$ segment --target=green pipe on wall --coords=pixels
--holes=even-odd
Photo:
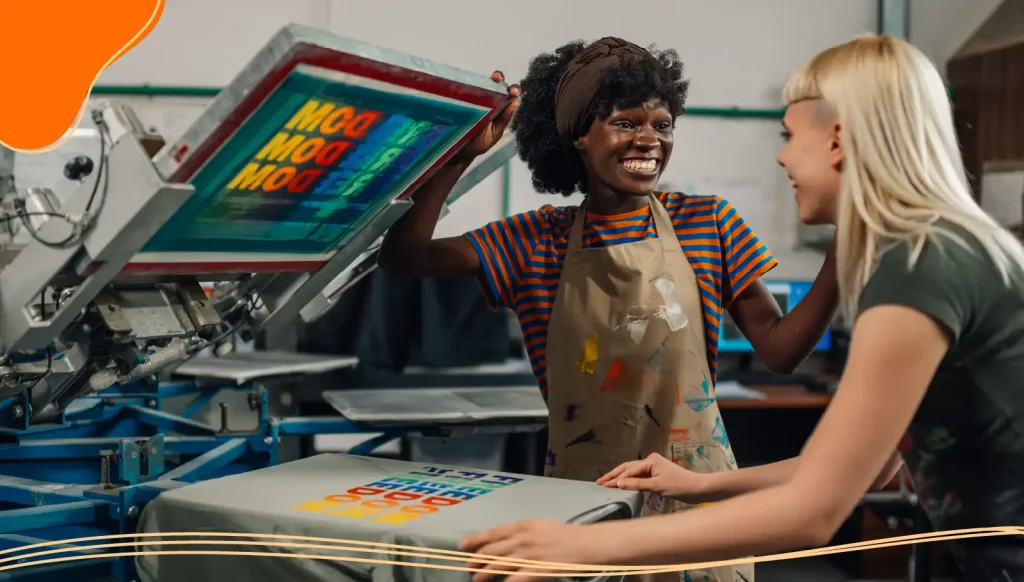
[[[503,216],[507,217],[512,214],[511,209],[511,165],[507,163],[502,168],[502,208]]]
[[[220,92],[220,88],[212,87],[184,86],[168,86],[144,84],[140,85],[95,85],[91,94],[97,96],[130,96],[153,97],[214,97]]]
[[[99,96],[165,97],[209,98],[217,95],[221,89],[214,87],[186,86],[143,85],[98,85],[93,88],[92,95]],[[784,109],[756,109],[733,107],[687,107],[685,114],[689,116],[738,118],[773,119],[781,119],[784,113]]]
[[[785,114],[785,108],[771,109],[763,109],[741,108],[736,107],[728,108],[700,107],[687,107],[683,116],[731,118],[760,119],[770,119],[781,120]]]

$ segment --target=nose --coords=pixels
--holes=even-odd
[[[661,144],[654,129],[650,124],[643,124],[638,129],[633,141],[634,146],[640,149],[648,150],[656,148]]]

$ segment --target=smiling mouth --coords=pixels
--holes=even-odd
[[[628,171],[633,173],[651,175],[656,174],[660,167],[660,160],[648,158],[631,158],[620,161],[620,165]]]

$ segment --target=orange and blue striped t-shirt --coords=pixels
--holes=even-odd
[[[485,294],[492,307],[512,309],[518,317],[532,368],[543,395],[547,397],[546,364],[547,327],[559,284],[561,270],[567,250],[569,234],[578,206],[547,206],[493,222],[467,234],[480,258],[486,283]],[[700,196],[677,193],[658,193],[658,198],[672,220],[676,236],[697,277],[703,302],[708,360],[713,382],[717,371],[718,337],[723,311],[749,284],[776,266],[776,260],[752,230],[728,202],[716,196]],[[636,211],[610,216],[587,214],[582,241],[583,248],[604,247],[658,237],[649,205]]]

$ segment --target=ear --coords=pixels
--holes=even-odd
[[[843,133],[841,124],[837,122],[833,124],[830,135],[829,153],[830,161],[837,170],[841,169],[844,156]]]
[[[577,151],[581,158],[586,159],[587,155],[587,136],[583,136],[573,142],[573,146]]]

